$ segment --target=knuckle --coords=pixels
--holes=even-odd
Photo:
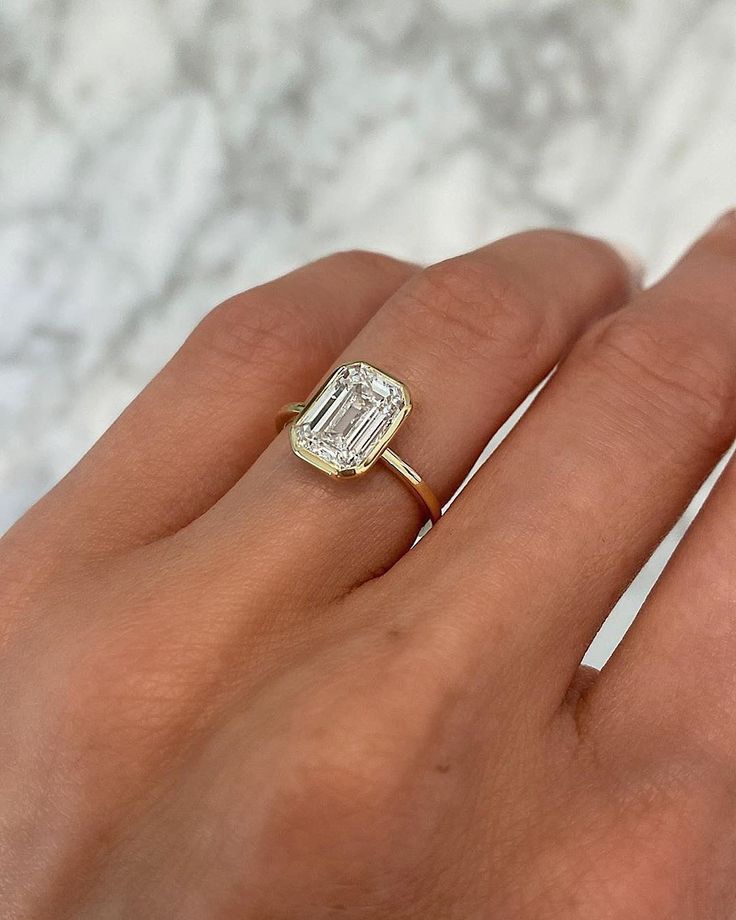
[[[348,888],[360,893],[361,903],[372,908],[384,907],[391,917],[396,897],[421,888],[427,841],[415,828],[421,826],[422,814],[414,798],[407,753],[382,751],[383,732],[373,739],[378,751],[372,749],[367,733],[345,729],[337,731],[323,717],[304,726],[283,751],[278,761],[289,766],[270,790],[268,814],[259,830],[256,860],[273,874],[274,883],[289,878],[289,889],[296,894],[306,879],[325,896],[342,900]],[[395,853],[394,840],[410,840],[400,853]]]
[[[339,714],[332,713],[328,724],[323,713],[306,711],[301,727],[292,740],[291,761],[296,782],[292,791],[290,814],[311,814],[315,808],[341,823],[355,819],[361,821],[366,813],[388,808],[391,801],[400,791],[411,756],[411,746],[382,719],[366,719],[365,707],[358,701],[346,703]]]
[[[611,320],[605,320],[592,330],[582,347],[603,369],[607,376],[633,389],[638,396],[648,401],[654,410],[677,423],[700,429],[708,438],[723,441],[725,446],[730,437],[736,403],[736,383],[728,350],[716,336],[684,328],[675,322],[671,325],[625,311]]]
[[[561,258],[572,257],[582,265],[587,263],[594,267],[602,283],[619,280],[622,274],[626,277],[630,270],[621,251],[612,244],[598,238],[559,228],[540,228],[523,231],[515,235],[514,239],[533,251],[543,251],[552,253]]]
[[[637,770],[631,780],[630,794],[641,819],[642,837],[649,836],[652,840],[675,839],[682,843],[680,853],[686,854],[689,867],[708,865],[716,848],[724,847],[724,853],[731,851],[730,839],[736,814],[735,782],[731,755],[698,750],[696,745],[685,748],[679,740],[674,748],[665,740],[661,748],[643,771]],[[733,861],[733,852],[728,853]]]
[[[240,374],[244,365],[288,366],[293,359],[294,349],[300,342],[308,341],[307,314],[302,305],[261,288],[256,288],[225,301],[210,312],[200,323],[190,337],[188,345],[200,353],[204,352],[210,369],[214,366],[223,375]]]
[[[396,276],[405,277],[413,270],[411,266],[401,260],[380,252],[356,248],[335,252],[325,257],[321,261],[324,266],[346,275],[350,278],[365,276],[369,278],[379,275],[390,277]]]
[[[523,287],[501,263],[467,256],[448,260],[424,269],[408,287],[407,298],[401,312],[411,337],[421,334],[457,352],[461,358],[488,360],[489,353],[502,351],[510,357],[523,358],[543,347],[546,336],[547,321],[544,311],[530,299]]]
[[[73,667],[68,676],[65,695],[62,702],[66,741],[72,747],[92,748],[117,754],[119,765],[132,761],[140,763],[165,748],[170,739],[201,702],[198,670],[184,652],[172,649],[163,651],[155,645],[139,639],[132,642],[123,637],[91,636],[88,644],[71,655]]]
[[[290,727],[280,743],[276,757],[282,767],[269,794],[271,804],[261,840],[265,841],[264,861],[279,866],[281,853],[300,851],[305,840],[310,840],[310,875],[317,877],[337,860],[348,866],[364,866],[359,879],[366,892],[392,883],[404,891],[420,874],[428,838],[411,830],[421,820],[428,823],[441,821],[442,801],[433,791],[451,781],[437,766],[437,734],[443,706],[438,699],[432,702],[407,700],[401,684],[372,667],[367,671],[321,681],[304,697],[298,725]],[[385,871],[378,876],[372,869],[391,853],[394,841],[409,834],[413,843],[391,859],[390,879]],[[319,827],[319,849],[315,848],[314,828]]]
[[[414,860],[405,854],[389,861],[390,873],[376,871],[376,865],[386,865],[392,851],[392,841],[405,834],[407,819],[401,816],[412,808],[402,793],[402,785],[409,786],[407,775],[408,757],[393,745],[385,746],[385,734],[382,728],[370,739],[365,730],[338,724],[331,718],[311,712],[301,715],[301,727],[288,738],[278,762],[286,765],[270,790],[268,816],[260,834],[262,863],[269,866],[277,878],[288,877],[293,871],[293,856],[312,880],[318,881],[321,890],[356,885],[363,891],[368,902],[373,902],[377,891],[396,886],[406,888],[415,874]],[[354,723],[358,725],[358,714],[365,722],[365,714],[353,711]],[[284,853],[292,854],[284,863]]]

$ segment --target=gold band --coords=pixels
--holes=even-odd
[[[432,525],[438,521],[442,513],[440,504],[434,493],[417,472],[387,446],[381,453],[379,458],[405,485],[409,486],[427,513]],[[291,403],[284,406],[278,413],[276,417],[276,427],[278,432],[301,414],[305,408],[305,403]]]
[[[442,513],[440,504],[434,493],[414,469],[389,448],[385,448],[380,458],[401,481],[412,489],[429,515],[429,519],[433,525],[438,521]]]

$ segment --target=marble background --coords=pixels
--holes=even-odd
[[[226,296],[336,247],[371,247],[421,261],[437,259],[529,225],[551,224],[596,232],[635,246],[646,260],[653,278],[718,211],[736,202],[736,17],[730,0],[264,0],[1,0],[0,25],[0,531],[66,471],[158,368],[207,309]],[[619,608],[591,655],[600,664],[628,620],[670,547],[665,545]]]

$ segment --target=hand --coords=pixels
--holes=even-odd
[[[601,242],[559,232],[527,232],[422,271],[383,256],[355,253],[332,256],[228,301],[209,315],[168,365],[81,463],[1,543],[0,901],[4,920],[159,920],[314,920],[324,918],[714,920],[736,911],[736,471],[729,468],[618,652],[599,676],[578,663],[612,605],[734,437],[736,426],[736,220],[729,214],[656,286],[640,294],[621,257]],[[559,362],[563,363],[532,408],[429,535],[410,551],[423,514],[412,495],[383,467],[347,484],[329,479],[293,456],[285,433],[273,438],[273,414],[285,402],[308,396],[332,364],[359,358],[374,363],[409,383],[416,408],[396,438],[396,448],[447,501],[490,437],[521,399]]]

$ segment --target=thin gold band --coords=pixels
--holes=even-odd
[[[441,515],[441,506],[435,494],[417,472],[394,452],[386,446],[379,458],[405,485],[409,486],[427,513],[432,524],[436,523]],[[288,423],[301,414],[305,407],[305,403],[291,403],[286,405],[277,413],[276,420],[277,431],[281,431]]]

